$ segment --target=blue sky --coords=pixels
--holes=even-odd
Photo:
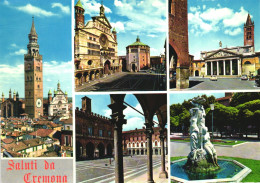
[[[93,94],[91,95],[75,95],[75,106],[80,108],[81,110],[81,98],[85,96],[86,96],[92,99],[92,112],[105,116],[110,118],[111,113],[111,109],[107,106],[112,103],[110,103],[110,96],[107,94]],[[139,129],[143,127],[144,125],[144,116],[143,116],[128,106],[124,111],[125,119],[127,119],[127,124],[123,126],[123,131],[134,130],[135,128]],[[124,101],[138,110],[143,113],[142,109],[138,101],[134,95],[129,94],[125,96],[125,100]],[[156,114],[154,117],[154,121],[158,121]]]
[[[105,8],[105,14],[109,21],[112,26],[116,28],[117,32],[118,48],[118,56],[126,55],[126,47],[136,41],[137,34],[139,35],[141,42],[142,42],[150,46],[150,50],[151,56],[160,55],[160,53],[164,53],[164,45],[166,38],[167,25],[166,16],[166,0],[141,0],[143,1],[135,0],[102,0]],[[90,17],[99,15],[99,8],[101,4],[101,0],[81,0],[83,6],[85,10],[85,23],[92,19]],[[78,2],[75,0],[75,4]]]
[[[255,51],[260,51],[260,39],[259,34],[257,34],[260,30],[260,10],[260,0],[193,0],[189,0],[188,3],[189,34],[189,53],[195,56],[195,60],[200,58],[200,51],[207,51],[219,48],[219,41],[223,41],[222,42],[223,47],[242,46],[244,45],[243,26],[246,21],[248,13],[249,12],[253,21],[255,22]]]
[[[170,94],[170,105],[175,104],[181,103],[180,104],[185,100],[186,100],[186,101],[195,97],[200,96],[206,94],[207,96],[211,96],[212,95],[216,97],[214,98],[220,98],[225,96],[225,93],[224,92],[218,93],[209,93],[211,92],[203,93],[199,92],[195,93],[194,92],[192,93],[178,93]]]
[[[72,96],[72,73],[71,36],[71,0],[46,0],[42,1],[34,0],[0,0],[0,41],[0,92],[5,92],[5,97],[8,97],[8,92],[10,88],[19,92],[20,97],[24,97],[24,55],[27,49],[27,44],[29,43],[28,36],[31,28],[32,20],[32,16],[34,16],[36,31],[38,35],[38,43],[40,47],[39,53],[43,56],[43,77],[44,97],[47,97],[47,93],[49,89],[57,88],[58,79],[60,81],[62,90],[67,91],[69,96]]]

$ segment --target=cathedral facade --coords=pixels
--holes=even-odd
[[[126,69],[131,72],[137,72],[143,69],[148,69],[150,66],[150,47],[147,45],[141,42],[139,36],[137,36],[136,42],[132,43],[132,44],[127,46],[126,49],[126,54],[127,52],[126,59]]]
[[[91,21],[89,21],[85,25],[84,9],[82,5],[80,0],[79,0],[75,6],[75,19],[74,56],[75,74],[74,72],[75,80],[75,85],[76,87],[83,84],[84,82],[88,82],[105,76],[110,75],[116,72],[121,72],[122,68],[117,53],[117,33],[114,27],[111,32],[112,27],[109,22],[105,14],[105,8],[101,4],[99,16],[94,16]]]
[[[254,37],[254,23],[251,19],[251,15],[250,17],[249,13],[247,19],[244,25],[244,46],[230,47],[222,48],[222,42],[219,43],[219,49],[207,51],[201,51],[201,60],[194,60],[192,63],[191,76],[197,76],[204,77],[215,75],[222,77],[239,77],[242,75],[255,76],[260,74],[260,64],[259,60],[260,52],[255,52]]]
[[[5,98],[4,93],[2,93],[2,101],[0,106],[1,112],[0,116],[6,118],[15,116],[19,116],[23,113],[24,113],[25,108],[24,103],[24,101],[20,100],[19,97],[19,93],[14,91],[13,93],[13,97],[12,98],[12,93],[10,88],[9,94],[9,98]]]
[[[68,119],[70,116],[69,108],[69,104],[67,94],[67,92],[64,93],[61,89],[60,87],[60,83],[58,83],[57,86],[57,90],[54,90],[54,95],[52,98],[52,94],[51,90],[49,90],[48,95],[48,116],[51,117],[56,116],[60,116],[65,119]]]

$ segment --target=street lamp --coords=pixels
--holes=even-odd
[[[213,132],[214,134],[213,129],[213,115],[214,107],[214,103],[209,105],[211,106],[210,107],[212,111],[212,142],[213,140],[213,136],[214,138]]]

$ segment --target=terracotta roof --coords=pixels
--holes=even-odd
[[[29,134],[30,135],[37,136],[35,135],[42,137],[46,137],[50,135],[53,131],[54,131],[56,130],[48,129],[38,129],[38,130]]]
[[[216,101],[228,100],[232,97],[230,96],[227,97],[217,98]]]
[[[73,123],[72,118],[67,118],[69,119],[62,119],[61,122],[63,122],[65,124],[72,124]]]
[[[5,138],[7,139],[2,139],[2,142],[6,143],[4,144],[9,144],[15,141],[14,140],[13,138]]]

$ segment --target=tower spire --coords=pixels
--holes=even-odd
[[[34,15],[32,18],[32,24],[30,34],[33,35],[37,35],[34,23]]]

